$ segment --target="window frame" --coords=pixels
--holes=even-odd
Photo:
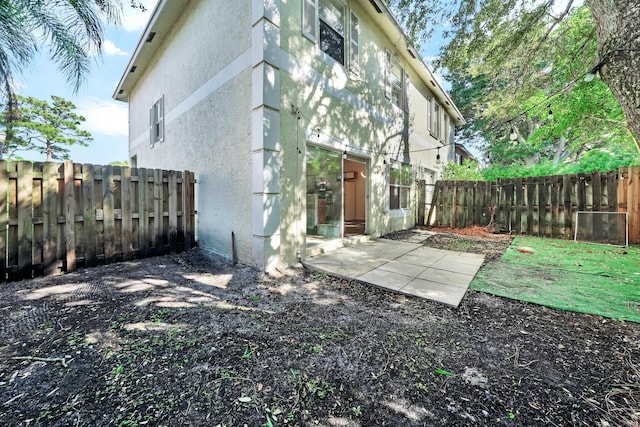
[[[320,49],[323,53],[345,67],[347,66],[347,32],[349,23],[347,22],[347,18],[349,10],[348,6],[339,0],[318,0],[317,15],[317,27],[318,35],[317,42]],[[327,29],[335,34],[342,39],[341,53],[342,53],[341,61],[333,56],[327,51],[323,50],[322,45],[323,41],[322,34],[322,29],[323,23],[327,28]],[[341,9],[341,23],[343,28],[342,33],[327,19],[323,19],[321,11],[321,2],[331,3],[335,7],[339,6]]]
[[[350,70],[356,73],[360,73],[360,52],[359,48],[360,32],[359,19],[357,15],[351,10],[349,12],[349,64]],[[353,37],[355,32],[355,38]]]
[[[434,123],[435,127],[434,131],[434,135],[438,140],[442,141],[442,133],[441,118],[441,114],[442,108],[440,104],[436,102],[434,105]]]
[[[389,167],[389,182],[388,189],[389,205],[389,210],[407,210],[411,208],[412,170],[411,164],[398,161],[399,160],[391,160]],[[395,175],[398,179],[394,180],[394,170],[397,171]],[[394,190],[397,190],[397,196],[394,196]]]
[[[164,142],[165,138],[164,119],[165,114],[164,107],[164,95],[155,101],[150,110],[150,145],[152,149],[156,143],[160,143]]]
[[[303,35],[312,42],[317,45],[322,53],[321,57],[325,62],[330,58],[341,65],[355,74],[359,74],[363,71],[360,62],[361,58],[360,51],[360,19],[356,13],[349,7],[349,2],[345,0],[302,0],[301,5],[301,31]],[[333,32],[342,38],[342,61],[337,60],[330,54],[322,49],[320,33],[321,31],[321,22],[325,25]],[[341,33],[332,25],[321,17],[321,2],[323,1],[340,7],[342,14],[342,20],[343,32]]]
[[[318,41],[317,40],[318,24],[318,0],[302,0],[302,17],[301,26],[302,34],[310,40],[314,42]],[[307,6],[310,6],[308,11]],[[308,28],[310,26],[313,28]]]
[[[408,111],[407,96],[407,81],[406,72],[397,57],[388,50],[385,51],[386,56],[385,73],[385,95],[393,105],[406,112]],[[394,82],[391,77],[395,77],[398,85],[396,89],[397,91],[397,102],[394,101]],[[397,77],[393,71],[394,65],[396,65],[399,73]]]

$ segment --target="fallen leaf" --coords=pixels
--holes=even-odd
[[[243,403],[247,403],[251,402],[252,399],[250,397],[242,396],[244,397],[239,397],[238,400],[239,401]]]
[[[529,254],[533,254],[535,253],[533,249],[529,247],[519,247],[521,248],[517,248],[517,252],[518,251],[522,253]]]

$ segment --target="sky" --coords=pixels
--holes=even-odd
[[[77,107],[76,112],[86,118],[82,128],[89,131],[95,140],[87,147],[71,146],[70,157],[75,163],[107,164],[116,161],[124,161],[128,159],[128,121],[127,104],[112,99],[112,95],[127,65],[157,1],[158,0],[142,0],[147,12],[131,8],[128,1],[123,1],[123,19],[121,25],[117,28],[111,25],[105,26],[105,34],[103,54],[96,57],[92,70],[78,92],[74,94],[73,89],[44,50],[26,71],[17,76],[17,92],[24,97],[30,96],[43,100],[51,101],[51,95],[60,96],[73,102]],[[44,155],[36,152],[18,152],[17,155],[29,160],[44,161]]]
[[[115,161],[128,161],[128,112],[126,103],[113,100],[112,95],[129,61],[156,4],[158,0],[142,0],[147,10],[145,12],[129,7],[129,1],[123,1],[123,23],[118,27],[106,25],[103,54],[95,58],[95,63],[85,82],[77,93],[73,92],[72,85],[67,82],[45,51],[17,78],[18,95],[50,101],[52,95],[59,96],[71,101],[77,106],[76,112],[86,118],[82,128],[90,132],[95,140],[87,147],[77,146],[70,146],[70,158],[76,163],[108,164]],[[440,34],[434,34],[429,43],[421,48],[421,53],[427,63],[431,63],[443,42]],[[44,154],[23,151],[15,154],[29,160],[44,161]],[[444,88],[449,90],[449,86],[437,72],[436,77]]]

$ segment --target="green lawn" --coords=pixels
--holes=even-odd
[[[498,262],[490,263],[480,270],[471,284],[471,289],[506,297],[566,310],[596,314],[622,320],[640,322],[640,246],[623,247],[599,245],[525,236],[520,236],[515,238],[507,251]],[[517,249],[522,249],[526,252],[532,251],[534,253],[523,253]]]

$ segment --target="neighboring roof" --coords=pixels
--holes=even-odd
[[[113,95],[114,99],[126,102],[131,89],[137,82],[141,73],[135,71],[139,67],[143,67],[148,64],[162,42],[170,31],[190,0],[173,1],[169,0],[159,0],[131,58],[123,74]],[[363,6],[375,20],[377,16],[384,16],[388,19],[377,19],[378,25],[391,41],[396,40],[393,45],[425,83],[430,84],[432,91],[457,125],[461,125],[465,123],[463,116],[449,95],[439,84],[431,71],[418,52],[408,44],[408,37],[383,0],[360,0]]]
[[[470,159],[477,162],[477,160],[474,155],[469,152],[464,146],[458,143],[455,143],[455,151],[462,156]]]

